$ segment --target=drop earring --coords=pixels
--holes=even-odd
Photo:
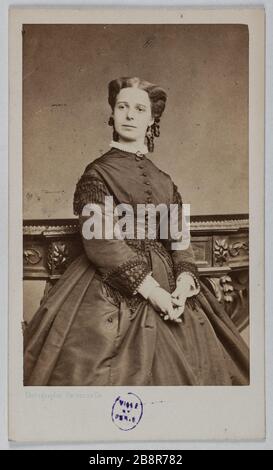
[[[119,135],[116,131],[114,127],[114,120],[112,116],[111,115],[108,121],[108,125],[111,127],[113,127],[113,141],[114,141],[118,142],[119,140]]]
[[[154,134],[152,126],[149,126],[147,129],[146,133],[147,145],[149,152],[153,152],[154,148]]]
[[[146,133],[147,145],[149,152],[153,152],[154,150],[154,138],[160,136],[160,128],[159,121],[160,123],[160,118],[156,118],[155,117],[154,122],[151,126],[148,127]]]

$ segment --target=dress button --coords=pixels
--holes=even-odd
[[[150,195],[152,194],[152,190],[150,189],[148,189],[144,191],[146,192],[146,193]]]
[[[137,166],[141,169],[144,169],[144,165],[141,164]]]
[[[143,171],[142,176],[146,177],[147,175],[148,174],[144,172]]]
[[[107,321],[110,323],[114,322],[113,321],[113,318],[111,317],[109,317]]]
[[[148,197],[147,200],[148,203],[151,203],[152,202],[152,198],[150,197]]]
[[[145,183],[146,185],[150,185],[150,182],[149,181],[145,181]]]
[[[140,161],[141,159],[141,157],[140,156],[136,156],[135,159],[136,161]]]

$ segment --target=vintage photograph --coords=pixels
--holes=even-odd
[[[24,386],[245,386],[250,384],[249,349],[249,240],[248,235],[249,189],[249,31],[247,25],[239,24],[24,24],[22,29],[23,63],[23,293]]]
[[[91,8],[14,8],[9,11],[9,297],[8,437],[14,442],[33,443],[159,442],[212,441],[222,446],[265,438],[264,199],[265,14],[263,9]]]

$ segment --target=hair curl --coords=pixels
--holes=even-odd
[[[115,105],[117,96],[122,88],[136,87],[147,92],[151,103],[151,107],[152,117],[154,118],[154,122],[148,129],[146,135],[148,150],[153,153],[154,147],[154,137],[159,137],[160,131],[159,123],[167,101],[167,95],[164,89],[154,84],[136,77],[121,77],[111,81],[108,86],[108,101],[113,112]],[[118,135],[114,128],[113,130],[113,140],[118,141]],[[109,125],[114,127],[114,122],[113,118],[109,118]]]

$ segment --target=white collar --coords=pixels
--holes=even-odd
[[[115,141],[112,140],[110,143],[110,147],[114,147],[127,152],[134,153],[139,153],[144,154],[148,153],[148,149],[146,145],[145,144],[139,145],[140,144],[133,146],[134,145],[129,145]]]

